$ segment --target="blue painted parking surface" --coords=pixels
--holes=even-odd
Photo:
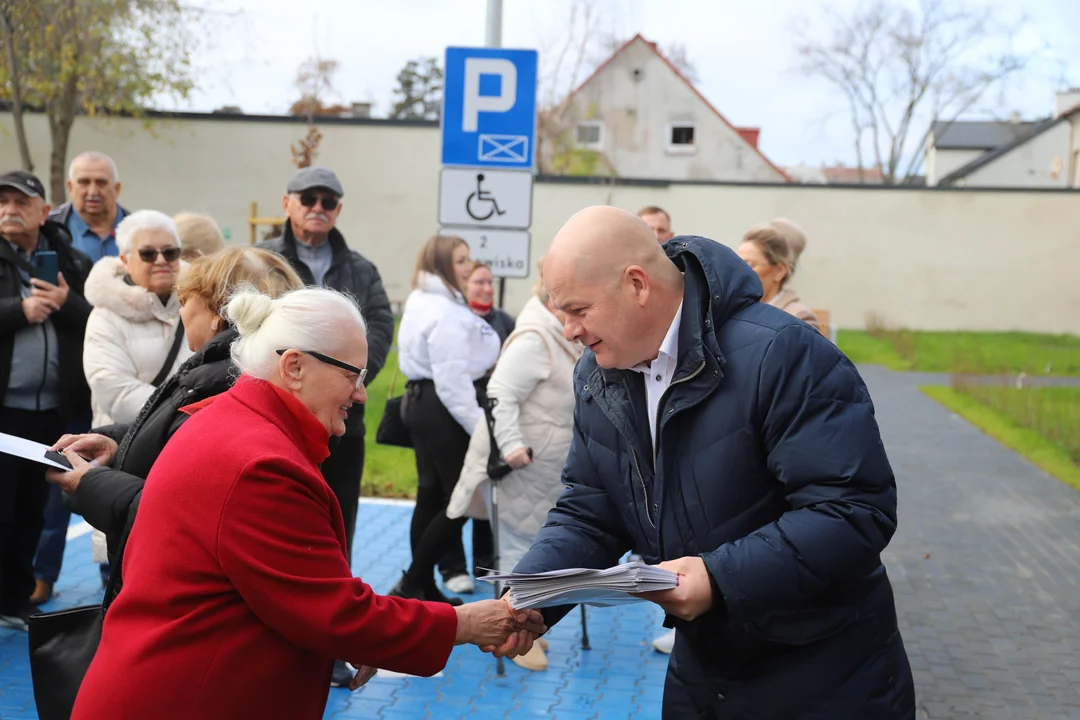
[[[542,672],[526,672],[507,660],[504,676],[497,676],[495,660],[471,646],[456,647],[442,675],[431,678],[378,676],[354,694],[345,689],[331,689],[324,718],[374,718],[385,720],[476,718],[553,718],[557,720],[585,720],[589,718],[659,718],[667,656],[656,653],[648,642],[661,631],[662,612],[654,605],[642,603],[620,608],[588,608],[587,619],[591,650],[583,650],[580,614],[577,610],[549,632],[549,670]],[[408,533],[411,505],[360,502],[353,571],[380,592],[388,592],[409,562]],[[36,719],[27,654],[27,634],[0,628],[0,720]],[[53,610],[100,602],[101,589],[97,566],[91,562],[90,535],[85,533],[68,542],[56,597],[42,609]],[[461,596],[467,600],[493,597],[492,589],[480,582],[476,594]],[[466,529],[466,543],[472,534]]]

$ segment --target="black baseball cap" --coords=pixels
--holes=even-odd
[[[41,182],[36,176],[29,172],[20,170],[16,170],[0,175],[0,187],[12,187],[31,197],[46,197],[46,192]]]

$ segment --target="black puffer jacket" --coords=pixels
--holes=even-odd
[[[134,521],[145,480],[153,464],[169,439],[188,417],[180,408],[226,391],[238,376],[229,355],[230,345],[238,334],[231,328],[216,336],[201,350],[184,363],[175,374],[164,382],[144,406],[133,423],[108,426],[93,431],[111,437],[120,444],[112,466],[92,469],[84,475],[77,490],[70,498],[71,507],[81,514],[92,526],[106,534],[111,560]]]
[[[67,300],[61,309],[51,316],[57,335],[62,382],[62,410],[66,417],[90,416],[90,391],[82,370],[83,342],[87,320],[92,308],[83,295],[83,286],[92,266],[90,258],[72,246],[70,236],[62,225],[49,221],[40,228],[57,256],[59,270],[70,288]],[[15,253],[7,241],[0,236],[0,401],[8,384],[11,370],[15,333],[29,324],[22,309],[21,280]]]
[[[370,384],[384,366],[391,346],[394,330],[393,313],[380,276],[375,265],[358,253],[350,249],[341,233],[335,227],[328,236],[332,251],[331,265],[324,278],[323,286],[352,295],[358,304],[367,326],[368,355],[366,384]],[[282,237],[261,243],[259,247],[278,253],[288,261],[306,285],[316,285],[310,269],[298,258],[295,238],[290,223],[286,221]],[[346,425],[346,436],[364,435],[363,409],[359,412],[350,412]]]

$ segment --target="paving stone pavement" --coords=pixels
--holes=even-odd
[[[919,392],[918,386],[934,380],[933,376],[889,372],[876,366],[859,368],[869,386],[888,453],[897,477],[899,528],[884,557],[895,591],[903,636],[913,666],[921,717],[936,720],[955,718],[1055,720],[1080,717],[1080,495]]]
[[[941,378],[863,367],[899,486],[899,531],[884,556],[896,593],[901,626],[915,673],[921,720],[957,718],[1059,720],[1080,717],[1080,496],[918,392],[918,384],[941,382]],[[642,604],[621,608],[588,610],[591,650],[582,650],[579,616],[571,615],[551,631],[550,670],[531,674],[507,662],[505,677],[495,675],[495,662],[472,647],[456,647],[443,674],[433,678],[378,676],[358,693],[332,689],[324,718],[378,718],[382,720],[476,718],[553,718],[560,720],[659,718],[666,657],[653,652],[647,642],[660,631],[660,610]],[[361,502],[353,570],[381,592],[389,590],[408,560],[408,505]],[[0,628],[0,720],[36,719],[24,634]],[[91,564],[88,533],[69,540],[57,597],[46,610],[98,602],[101,594],[96,565]]]

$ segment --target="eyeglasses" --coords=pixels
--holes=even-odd
[[[150,248],[140,248],[137,252],[140,259],[145,262],[150,263],[155,262],[159,254],[169,263],[175,262],[180,258],[181,252],[181,248],[172,247],[161,250]]]
[[[322,195],[312,192],[305,192],[299,195],[300,203],[307,208],[313,208],[318,202],[325,211],[332,211],[336,209],[339,203],[339,199],[335,196],[331,195]]]
[[[367,372],[367,368],[358,368],[352,365],[337,359],[315,351],[305,350],[298,350],[298,352],[308,355],[326,364],[343,369],[358,376],[355,382],[355,389],[360,389],[364,382]],[[280,356],[287,352],[287,349],[279,349],[275,352]]]

